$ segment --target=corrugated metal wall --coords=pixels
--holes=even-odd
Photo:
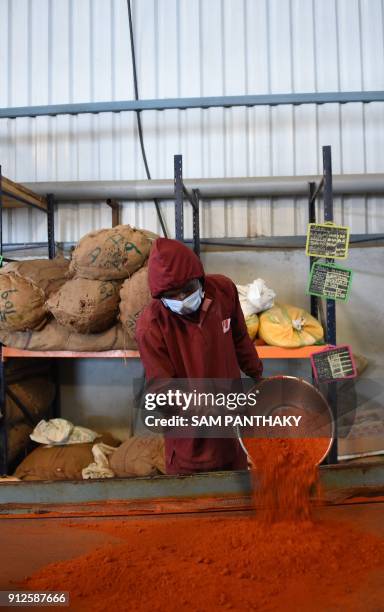
[[[384,0],[132,0],[140,97],[144,98],[347,90],[384,90]],[[334,173],[384,172],[384,103],[315,105],[152,112],[143,113],[144,136],[152,178],[172,178],[174,153],[184,155],[184,174],[188,177],[253,176],[308,174],[321,172],[321,145],[332,144]],[[0,0],[0,107],[57,103],[133,99],[133,90],[126,0]],[[50,180],[125,179],[145,178],[133,113],[48,117],[0,121],[0,162],[6,175],[18,181]],[[304,201],[276,200],[203,202],[202,234],[211,237],[296,234],[305,233],[306,209]],[[57,240],[73,241],[87,231],[110,223],[110,210],[102,204],[61,206],[57,214]],[[383,198],[345,198],[336,200],[336,220],[350,224],[353,232],[384,232]],[[5,241],[45,240],[45,217],[32,211],[17,211],[7,216],[4,232]],[[153,203],[125,205],[122,220],[158,230]],[[173,223],[172,203],[163,205],[171,231]]]

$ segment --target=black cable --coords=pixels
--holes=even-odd
[[[134,42],[131,6],[131,1],[127,0],[129,22],[130,40],[132,62],[133,74],[134,90],[135,100],[139,100],[137,75]],[[141,117],[141,110],[135,111],[137,120],[138,131],[141,150],[143,160],[148,181],[151,177],[151,176],[147,160],[144,144]],[[154,201],[158,217],[164,236],[167,237],[167,233],[160,207],[159,200],[155,198]]]

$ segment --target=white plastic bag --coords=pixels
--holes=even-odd
[[[276,294],[272,289],[268,287],[263,279],[260,278],[255,280],[250,284],[248,285],[247,298],[248,302],[254,307],[254,313],[258,313],[266,310],[273,307]]]
[[[93,442],[99,435],[99,434],[87,428],[79,426],[75,426],[68,420],[60,418],[55,418],[47,421],[42,419],[36,426],[30,436],[32,440],[38,443],[51,446],[56,445],[64,445],[78,443]]]
[[[240,304],[243,312],[244,316],[245,319],[256,312],[254,307],[249,301],[247,297],[247,294],[249,285],[241,286],[242,285],[237,285],[237,289],[238,291]]]
[[[104,443],[97,443],[93,445],[92,450],[94,461],[85,468],[82,469],[82,479],[111,478],[115,476],[114,472],[110,469],[109,462],[109,456],[117,449]]]

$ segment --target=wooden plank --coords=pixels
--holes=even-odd
[[[14,182],[7,178],[2,176],[3,206],[6,208],[16,208],[28,205],[12,198],[14,196],[22,198],[30,204],[44,211],[47,211],[47,202],[45,198],[36,194],[22,185]]]

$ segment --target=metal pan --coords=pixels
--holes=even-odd
[[[307,416],[311,423],[318,428],[320,432],[319,436],[328,438],[329,442],[327,448],[322,457],[318,461],[317,465],[323,462],[330,450],[334,439],[335,431],[335,425],[333,416],[329,404],[319,390],[307,381],[303,379],[291,376],[274,376],[262,380],[253,387],[250,391],[258,391],[257,413],[264,415],[283,414],[286,412],[297,410],[303,411]],[[239,442],[251,461],[245,445],[242,438],[244,437],[238,426],[237,431]]]

